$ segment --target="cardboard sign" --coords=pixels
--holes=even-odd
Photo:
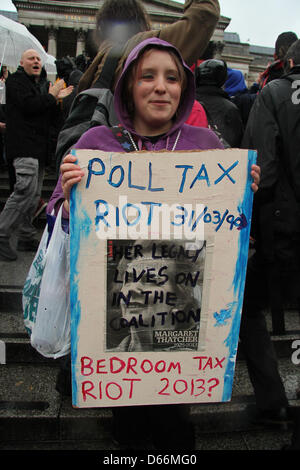
[[[79,164],[85,171],[85,177],[72,191],[70,205],[72,385],[74,407],[105,407],[150,404],[217,402],[230,400],[234,375],[248,253],[253,195],[251,184],[250,168],[257,158],[254,151],[230,149],[189,152],[165,152],[113,153],[85,150],[75,151]]]

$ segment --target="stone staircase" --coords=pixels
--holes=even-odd
[[[0,262],[0,450],[105,450],[118,451],[118,445],[111,440],[111,421],[112,415],[110,409],[73,409],[70,397],[62,397],[55,389],[56,376],[59,368],[59,360],[46,359],[37,353],[31,346],[23,324],[22,303],[22,289],[34,254],[30,253],[19,253],[19,259],[14,262]],[[292,430],[290,426],[276,429],[253,425],[249,418],[249,410],[254,409],[255,402],[253,392],[243,358],[243,352],[239,349],[231,403],[205,405],[192,405],[191,416],[196,427],[198,450],[280,450],[284,444],[289,444]],[[300,403],[296,396],[296,390],[300,388],[300,365],[293,364],[291,357],[294,351],[293,346],[297,340],[300,348],[300,321],[298,311],[289,308],[285,313],[286,332],[281,335],[271,335],[279,358],[280,369],[291,406],[299,413]],[[45,179],[43,197],[47,200],[55,184],[54,175],[50,175]],[[3,176],[0,181],[0,194],[4,202],[8,194],[7,179]],[[45,225],[45,219],[42,215],[37,224],[40,235]],[[268,311],[266,314],[270,330],[272,332],[272,318]],[[146,445],[145,450],[152,450]]]

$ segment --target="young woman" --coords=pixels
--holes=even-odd
[[[83,135],[75,146],[76,149],[94,149],[113,152],[122,152],[130,145],[135,151],[144,150],[155,151],[222,149],[222,145],[214,133],[206,128],[194,127],[185,124],[194,102],[195,88],[193,74],[183,61],[175,48],[168,43],[157,38],[151,38],[140,43],[130,54],[117,84],[114,97],[116,110],[120,123],[117,133],[113,129],[102,126],[92,128]],[[114,408],[114,435],[118,441],[135,447],[136,443],[150,434],[156,449],[190,450],[194,448],[194,432],[189,420],[188,407],[180,405],[163,405],[136,407]],[[48,207],[48,213],[64,204],[64,217],[68,218],[70,189],[82,179],[83,172],[72,155],[67,155],[61,166],[61,175]],[[256,190],[259,179],[259,169],[254,165],[252,171],[254,177],[253,190]]]
[[[143,150],[155,151],[168,150],[199,150],[223,148],[222,144],[213,132],[207,128],[195,127],[184,124],[189,115],[193,105],[195,93],[194,75],[182,60],[177,50],[168,43],[157,38],[150,38],[140,43],[131,53],[126,62],[114,94],[116,112],[120,122],[122,132],[123,144],[117,139],[113,130],[104,126],[92,128],[83,135],[74,147],[78,149],[95,149],[106,151],[123,152],[128,145],[132,145],[136,151]],[[68,204],[71,187],[82,179],[83,173],[79,166],[75,164],[77,158],[69,154],[64,158],[61,168],[61,175],[48,206],[48,214],[54,207],[58,208],[64,201],[64,216],[67,217],[69,209]],[[259,168],[254,165],[252,169],[253,183],[253,190],[256,191],[259,180]]]

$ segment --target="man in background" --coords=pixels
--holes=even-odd
[[[16,180],[13,191],[8,199],[0,216],[0,259],[7,261],[17,260],[17,255],[10,243],[11,236],[17,231],[18,238],[17,251],[36,251],[39,243],[34,237],[36,232],[35,228],[32,224],[32,220],[40,199],[49,142],[49,129],[51,121],[57,118],[57,113],[61,111],[57,101],[67,96],[72,92],[73,87],[65,88],[63,79],[54,85],[49,84],[48,90],[40,86],[40,79],[42,68],[41,58],[35,50],[31,49],[23,53],[17,71],[9,76],[6,81],[6,152],[7,159],[14,167]]]

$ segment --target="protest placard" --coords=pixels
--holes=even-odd
[[[250,166],[257,160],[255,151],[230,149],[209,151],[116,153],[85,150],[75,151],[79,164],[85,171],[85,177],[72,191],[70,203],[70,238],[72,375],[73,407],[104,407],[151,404],[223,402],[231,399],[248,254],[253,195],[251,188]]]

